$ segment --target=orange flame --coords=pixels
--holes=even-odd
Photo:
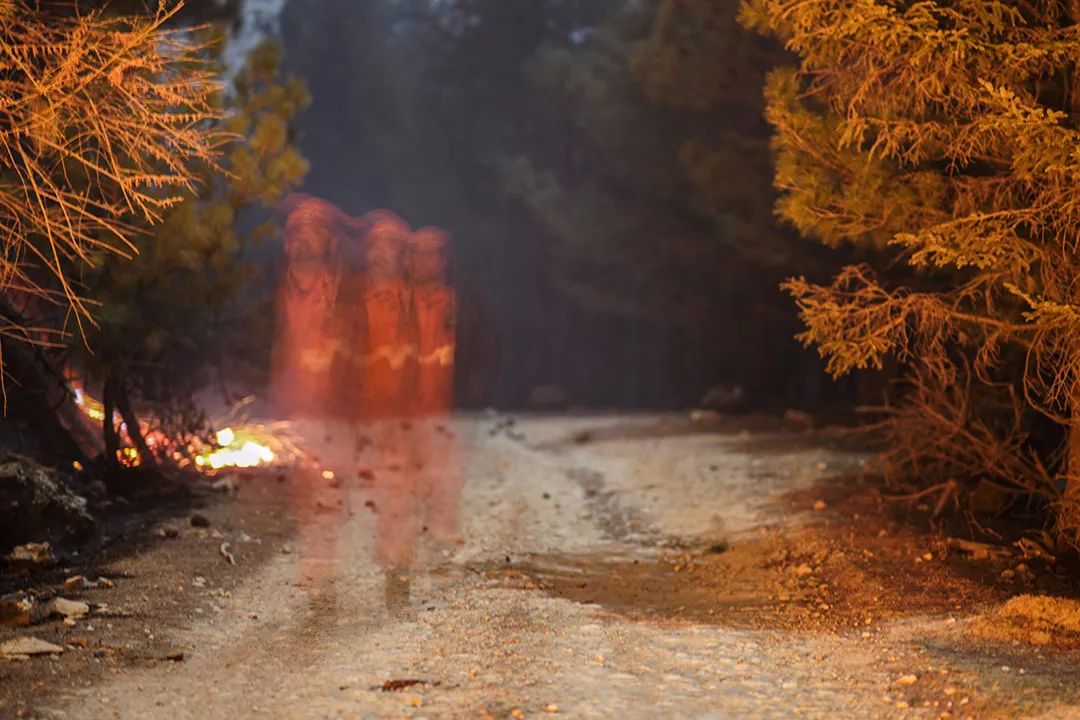
[[[209,474],[228,468],[257,468],[297,459],[303,455],[292,437],[288,423],[248,423],[237,417],[238,412],[253,400],[249,398],[240,403],[222,419],[222,429],[216,432],[213,442],[209,443],[197,438],[191,439],[186,448],[187,454],[176,448],[168,455],[181,467],[193,464],[201,472]],[[82,388],[74,388],[75,402],[85,415],[94,421],[101,422],[106,417],[103,404],[90,396]],[[169,438],[150,430],[151,422],[140,418],[139,424],[149,448],[168,448],[171,444]],[[129,467],[137,467],[144,461],[135,447],[125,447],[118,451],[118,461]],[[127,431],[126,426],[122,422],[121,429]]]

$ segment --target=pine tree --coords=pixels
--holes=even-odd
[[[519,195],[553,237],[558,283],[586,307],[661,330],[690,362],[676,374],[699,394],[720,380],[746,385],[757,400],[816,403],[817,363],[791,339],[799,323],[776,285],[796,268],[822,278],[837,264],[820,246],[774,224],[768,125],[764,122],[761,86],[767,69],[783,52],[775,43],[754,37],[738,25],[735,5],[701,0],[669,0],[614,12],[580,39],[547,42],[526,65],[536,95],[549,99],[548,112],[558,118],[568,152],[558,154],[531,147],[502,165],[507,188]]]
[[[120,439],[111,420],[114,408],[124,418],[130,439],[142,458],[153,458],[140,436],[129,431],[139,425],[134,407],[137,402],[160,426],[153,429],[177,441],[201,428],[202,416],[193,399],[196,392],[209,384],[223,361],[244,349],[269,346],[269,337],[257,334],[270,314],[263,306],[245,307],[241,301],[258,272],[251,249],[274,232],[270,221],[244,233],[244,217],[273,206],[299,183],[309,167],[292,142],[291,118],[309,102],[305,86],[294,78],[280,78],[280,47],[268,42],[254,50],[223,100],[224,130],[237,140],[228,146],[218,167],[205,166],[201,179],[202,192],[174,206],[140,245],[140,253],[128,261],[105,257],[84,280],[98,307],[97,322],[78,358],[76,364],[104,387],[106,458],[113,459]]]
[[[737,22],[737,8],[731,4],[709,0],[665,0],[658,5],[646,36],[637,44],[630,62],[634,78],[652,106],[669,111],[678,119],[677,158],[681,181],[691,188],[691,209],[714,224],[720,244],[764,272],[819,262],[823,255],[772,223],[771,163],[768,146],[769,128],[762,118],[764,105],[760,87],[768,70],[780,62],[784,52],[775,42],[746,33]]]
[[[199,57],[203,49],[186,33],[166,26],[180,10],[180,3],[136,16],[111,16],[100,11],[74,12],[68,7],[33,6],[22,0],[0,1],[0,172],[0,223],[4,237],[0,263],[0,291],[5,305],[0,333],[36,341],[56,337],[60,327],[28,329],[18,306],[55,307],[84,332],[93,324],[93,307],[84,295],[79,274],[100,255],[131,256],[139,226],[156,223],[197,183],[197,165],[214,166],[224,137],[213,120],[218,116],[212,101],[221,84]]]
[[[748,26],[776,36],[799,58],[797,67],[774,70],[767,83],[768,118],[773,127],[779,214],[802,232],[833,246],[845,244],[882,249],[882,263],[847,266],[825,287],[797,277],[787,283],[807,326],[802,339],[817,346],[836,376],[898,357],[908,372],[908,392],[889,422],[894,445],[887,457],[893,470],[926,478],[981,477],[1017,491],[1042,495],[1056,503],[1059,531],[1075,542],[1080,525],[1080,270],[1075,238],[1080,227],[1080,153],[1078,72],[1080,4],[1051,1],[945,0],[746,0],[741,17]],[[1030,435],[1034,412],[1056,422],[1064,441],[1064,453],[1045,448]]]

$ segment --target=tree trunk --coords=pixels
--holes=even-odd
[[[1080,381],[1072,393],[1071,411],[1072,421],[1067,429],[1067,433],[1063,473],[1065,484],[1057,513],[1057,529],[1061,539],[1080,548]]]
[[[116,397],[117,407],[126,426],[128,435],[138,453],[142,465],[148,467],[156,465],[156,459],[147,444],[142,434],[138,418],[132,407],[129,394],[121,384]]]

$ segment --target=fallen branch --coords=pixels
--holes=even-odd
[[[1006,547],[957,538],[951,537],[946,539],[946,543],[947,547],[971,554],[973,560],[982,560],[994,558],[1005,558],[1012,557],[1013,553],[1010,549]]]

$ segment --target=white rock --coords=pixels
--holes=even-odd
[[[88,614],[90,609],[88,604],[84,602],[68,600],[62,597],[57,597],[52,600],[50,604],[50,614],[57,614],[67,618],[77,618],[82,617]]]
[[[64,651],[62,647],[47,642],[34,637],[19,637],[0,644],[0,656],[10,657],[29,656],[47,654],[58,654]]]

